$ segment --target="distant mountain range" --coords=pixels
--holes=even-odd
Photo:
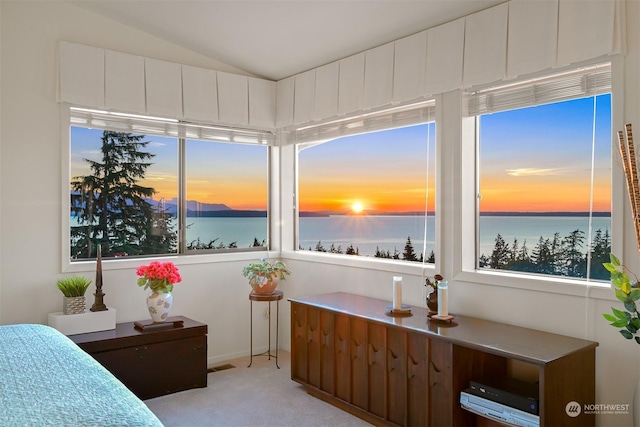
[[[192,200],[187,202],[187,217],[267,217],[267,211],[255,210],[239,210],[233,209],[224,204],[218,203],[204,203]],[[164,208],[168,213],[177,214],[177,201],[175,198],[164,202]],[[159,201],[151,201],[151,203],[159,204]]]
[[[236,210],[222,203],[204,203],[193,200],[187,201],[187,217],[267,217],[267,212],[263,210]],[[300,211],[300,217],[328,217],[334,215],[345,215],[364,216],[368,215],[387,216],[424,216],[424,211],[388,212],[382,212],[353,214],[351,211],[341,211],[326,210],[322,211]],[[552,216],[575,217],[585,217],[589,215],[589,212],[565,212],[561,211],[547,212],[502,212],[493,211],[489,212],[481,212],[479,216]],[[164,204],[164,208],[168,213],[177,214],[177,199],[174,198],[167,201],[147,200],[152,205]],[[593,217],[611,217],[611,212],[592,212]],[[434,215],[431,211],[430,215]]]

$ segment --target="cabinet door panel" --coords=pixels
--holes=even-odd
[[[429,398],[428,373],[429,361],[428,363],[429,346],[430,340],[425,336],[420,334],[408,333],[407,368],[408,393],[407,408],[408,425],[428,425],[428,406]]]
[[[91,355],[110,371],[141,399],[147,399],[196,387],[206,387],[206,375],[207,370],[206,361],[206,336],[169,341],[97,353]]]
[[[312,307],[308,307],[307,312],[307,383],[312,386],[319,388],[320,386],[320,322],[319,309]]]
[[[307,378],[307,348],[306,344],[307,330],[306,316],[307,308],[304,304],[292,303],[291,308],[291,315],[292,319],[291,324],[291,379],[305,384]]]
[[[452,426],[452,420],[453,402],[451,398],[452,394],[452,375],[451,371],[452,349],[452,344],[441,340],[430,340],[430,347],[429,370],[428,376],[429,380],[429,402],[428,413],[432,426]]]
[[[345,315],[336,313],[334,319],[334,338],[335,360],[335,397],[350,403],[350,398],[351,364],[349,351],[350,335],[350,326],[349,317]]]
[[[327,393],[334,394],[334,326],[333,313],[325,310],[320,310],[320,360],[321,364],[320,383],[320,389],[327,392]]]
[[[386,369],[386,326],[376,323],[367,323],[368,345],[368,353],[367,357],[368,367],[369,385],[368,389],[369,393],[368,403],[370,412],[382,418],[386,418],[386,398],[387,394]]]
[[[407,334],[398,329],[393,328],[389,328],[387,332],[387,400],[388,404],[387,419],[395,424],[406,425],[407,391]]]
[[[368,390],[369,386],[368,375],[367,352],[367,321],[353,317],[350,320],[350,342],[351,374],[351,396],[350,403],[366,411],[368,410]]]

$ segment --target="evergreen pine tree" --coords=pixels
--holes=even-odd
[[[153,164],[148,161],[155,155],[142,150],[148,145],[148,141],[142,141],[146,136],[109,131],[103,131],[101,142],[101,161],[84,160],[90,165],[91,175],[75,177],[71,183],[71,210],[79,225],[71,228],[71,257],[76,258],[90,258],[95,256],[97,244],[101,245],[103,254],[143,255],[150,254],[162,254],[175,252],[177,245],[177,235],[172,230],[174,216],[163,209],[161,203],[155,206],[147,201],[155,192],[154,188],[141,186],[139,182],[144,179],[147,169]]]
[[[548,274],[552,274],[553,270],[553,263],[549,239],[544,239],[541,235],[536,246],[534,247],[532,255],[532,262],[537,266],[535,271],[541,273]]]
[[[526,243],[526,239],[525,239],[521,248],[517,256],[517,260],[520,261],[526,262],[530,262],[530,257],[528,251],[528,249]]]
[[[585,239],[584,231],[576,229],[563,239],[562,244],[563,249],[560,261],[563,265],[563,273],[571,277],[586,277],[586,263],[582,251]]]
[[[514,237],[514,239],[511,247],[510,254],[511,256],[510,261],[511,265],[517,261],[517,257],[519,254],[519,243],[517,237]]]
[[[550,260],[549,264],[551,268],[550,272],[547,274],[562,274],[562,270],[561,266],[565,264],[563,261],[563,253],[562,240],[560,236],[559,232],[555,232],[550,244]]]
[[[315,251],[320,252],[327,252],[327,251],[321,243],[321,241],[318,241],[317,245],[316,243]]]
[[[408,236],[406,242],[404,250],[402,257],[403,260],[412,261],[417,261],[417,258],[413,247],[411,241],[410,236]]]
[[[489,266],[494,269],[501,269],[506,267],[511,257],[510,250],[507,243],[504,240],[502,236],[499,233],[496,237],[493,251],[490,257]]]
[[[591,259],[590,278],[594,279],[605,280],[610,279],[610,273],[601,265],[605,262],[609,262],[611,250],[611,241],[608,229],[603,233],[601,229],[595,231],[591,252]]]
[[[435,263],[435,254],[433,250],[432,250],[429,255],[426,261],[428,263]]]

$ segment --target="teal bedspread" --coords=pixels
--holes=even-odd
[[[161,422],[147,407],[114,376],[68,338],[52,328],[42,325],[23,324],[0,326],[0,426],[154,426],[162,426]]]

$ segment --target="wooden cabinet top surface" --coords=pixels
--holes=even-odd
[[[456,314],[453,322],[449,323],[427,319],[427,308],[411,306],[412,317],[392,317],[385,314],[392,302],[343,292],[338,292],[298,298],[289,298],[289,301],[308,305],[403,328],[412,331],[426,334],[434,338],[446,340],[460,346],[477,349],[482,351],[539,365],[543,365],[573,353],[590,350],[598,346],[597,342],[511,325]]]
[[[74,335],[68,337],[86,351],[91,353],[101,351],[106,351],[133,346],[144,345],[199,336],[203,336],[207,334],[207,325],[193,320],[183,316],[175,316],[171,319],[182,320],[184,326],[173,328],[160,328],[141,331],[134,327],[134,322],[118,323],[115,329]]]

